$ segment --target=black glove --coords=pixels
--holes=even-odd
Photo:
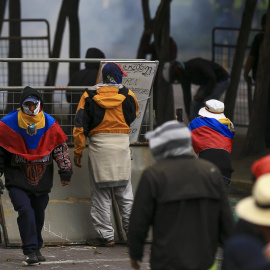
[[[3,194],[3,189],[4,191],[5,187],[3,183],[2,176],[1,172],[0,175],[0,194]]]

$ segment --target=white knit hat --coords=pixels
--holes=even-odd
[[[198,114],[204,117],[219,119],[223,119],[227,117],[224,114],[224,103],[220,101],[213,99],[211,99],[205,102],[205,107],[200,109]]]
[[[192,143],[191,134],[189,128],[185,124],[180,122],[176,120],[166,122],[158,127],[154,131],[150,131],[146,133],[145,138],[149,140],[149,147],[154,158],[158,161],[160,161],[173,156],[179,156],[185,154],[190,154],[192,149]]]

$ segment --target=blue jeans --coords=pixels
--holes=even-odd
[[[201,108],[205,106],[205,102],[208,100],[212,99],[216,99],[219,100],[222,95],[230,84],[230,78],[227,79],[227,80],[217,83],[212,92],[208,97],[203,100],[193,100],[191,104],[190,117],[191,118],[190,121],[194,119],[194,118],[198,116],[198,113]],[[200,86],[199,90],[205,88],[205,86]]]
[[[14,210],[18,212],[18,216],[17,221],[22,242],[22,248],[25,255],[38,251],[42,247],[43,241],[41,233],[44,224],[45,214],[45,210],[48,204],[49,198],[48,194],[37,196],[33,194],[29,195],[21,189],[15,187],[11,187],[9,191],[9,195],[14,208]]]

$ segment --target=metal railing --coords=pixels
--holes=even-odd
[[[68,142],[71,146],[73,143],[73,137],[72,133],[73,129],[73,124],[72,117],[74,120],[75,114],[71,112],[71,106],[79,104],[72,101],[72,95],[82,91],[89,86],[39,86],[41,85],[34,86],[30,85],[31,87],[40,91],[44,100],[51,100],[51,102],[44,103],[44,111],[47,112],[56,119],[68,137]],[[118,59],[76,58],[38,58],[0,58],[0,62],[64,62],[68,63],[73,62],[89,62],[96,63],[102,61],[111,61],[132,63],[136,63],[139,61],[146,63],[147,61],[143,59]],[[19,95],[25,86],[0,86],[0,119],[11,111],[20,107],[19,100]],[[148,106],[141,128],[140,138],[144,138],[144,133],[153,129],[153,104],[152,97],[151,95],[148,104]],[[67,90],[71,95],[71,101],[69,104],[66,99],[66,94]],[[12,95],[12,102],[8,102],[8,95]]]
[[[212,31],[212,60],[217,63],[224,67],[230,74],[233,62],[233,60],[237,43],[237,40],[240,29],[238,28],[215,27]],[[243,72],[242,72],[239,83],[234,113],[234,124],[237,126],[241,126],[246,127],[249,125],[249,121],[251,113],[251,106],[253,97],[254,89],[253,85],[248,86],[244,79]],[[258,29],[251,29],[249,39],[248,45],[245,52],[245,59],[247,58],[250,50],[250,45],[254,37],[260,30]],[[226,95],[223,95],[223,100]],[[243,67],[244,70],[244,64]]]

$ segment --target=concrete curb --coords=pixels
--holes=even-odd
[[[232,179],[232,181],[230,191],[230,195],[243,196],[247,196],[251,195],[252,186],[252,182],[251,181],[236,179]]]

